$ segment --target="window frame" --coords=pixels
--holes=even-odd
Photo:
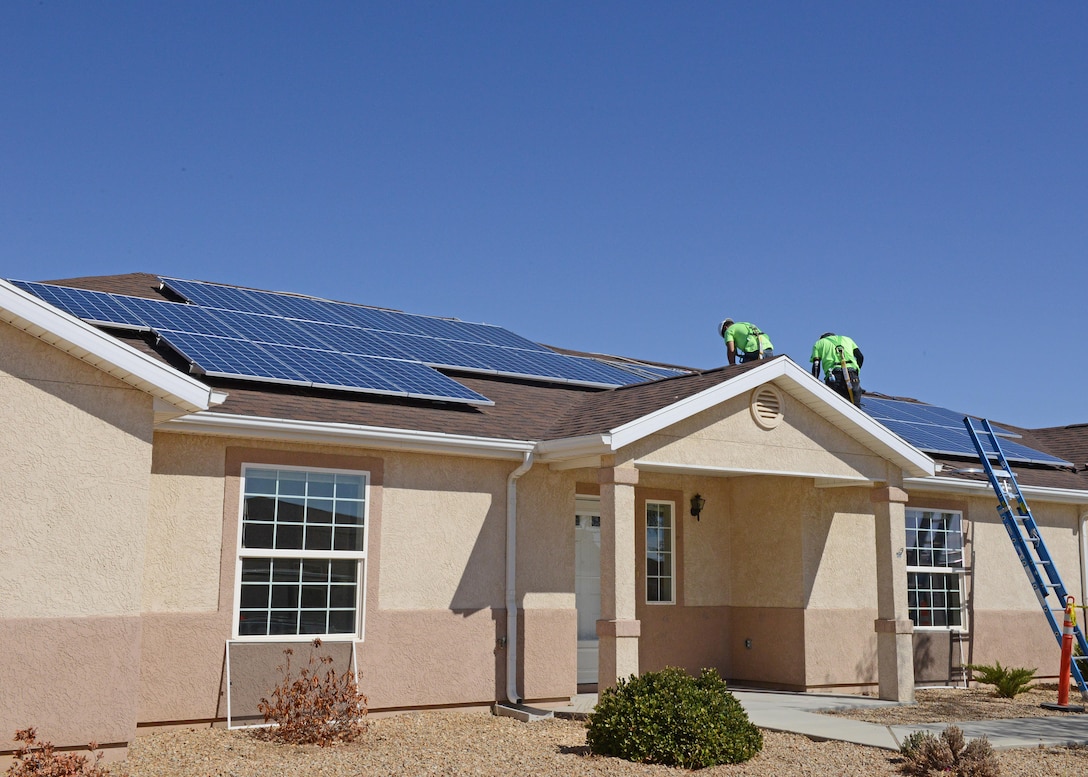
[[[646,604],[652,606],[668,606],[677,604],[677,584],[676,567],[677,545],[678,540],[676,502],[671,500],[663,499],[646,499],[643,511],[643,532],[645,567],[643,577],[643,599]],[[669,508],[669,525],[668,530],[670,535],[668,580],[670,584],[670,596],[668,600],[650,598],[649,586],[651,578],[649,564],[650,543],[649,538],[649,513],[651,506],[664,506]],[[655,579],[661,580],[667,578],[658,574]]]
[[[366,579],[368,570],[371,492],[371,474],[369,470],[361,470],[255,462],[243,462],[240,467],[237,518],[237,537],[235,545],[235,571],[232,634],[232,640],[251,642],[309,642],[316,638],[330,642],[365,641]],[[362,550],[321,550],[261,548],[243,548],[245,532],[245,503],[247,491],[246,485],[248,473],[254,470],[273,470],[277,472],[294,472],[343,475],[362,478]],[[248,559],[278,559],[276,558],[331,561],[354,561],[356,566],[355,629],[349,633],[320,634],[310,633],[255,635],[240,634],[240,624],[243,560]]]
[[[966,561],[966,534],[964,526],[964,512],[960,510],[939,508],[909,507],[905,509],[905,529],[908,535],[910,531],[910,515],[914,514],[920,517],[924,512],[940,516],[956,516],[958,520],[959,549],[960,557],[958,566],[916,565],[909,564],[911,550],[935,550],[932,545],[925,549],[916,542],[910,546],[908,537],[905,543],[908,607],[908,614],[912,609],[921,610],[918,606],[910,608],[909,598],[912,591],[918,591],[917,587],[912,588],[910,584],[912,574],[923,574],[945,578],[955,577],[958,585],[959,607],[959,625],[919,625],[911,615],[914,631],[964,633],[969,631],[966,589],[967,566]],[[943,610],[947,613],[953,609],[945,606]],[[921,521],[915,518],[915,527]],[[937,608],[928,607],[927,610],[932,611]]]

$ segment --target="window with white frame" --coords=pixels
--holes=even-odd
[[[965,575],[963,534],[961,513],[953,511],[906,509],[906,543],[908,587],[908,610],[915,627],[924,628],[928,627],[959,630],[963,628],[964,579]]]
[[[646,501],[646,603],[674,603],[675,551],[673,513],[673,504],[669,502]]]
[[[243,467],[242,517],[240,534],[236,631],[238,637],[361,637],[367,539],[367,472],[256,466]]]

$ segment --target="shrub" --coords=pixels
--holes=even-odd
[[[995,777],[1000,774],[1000,767],[992,748],[985,736],[966,743],[962,730],[955,726],[948,726],[938,738],[927,732],[916,732],[905,739],[901,751],[907,760],[899,768],[903,773],[918,777],[928,777],[932,774],[948,774],[952,777]]]
[[[968,664],[967,668],[972,672],[976,681],[981,683],[995,686],[997,695],[1006,698],[1013,698],[1020,693],[1031,689],[1030,683],[1036,673],[1036,669],[1002,667],[998,661],[993,666]]]
[[[100,766],[103,754],[92,741],[87,747],[95,756],[94,762],[89,762],[87,757],[78,753],[57,754],[51,742],[37,742],[35,727],[16,731],[14,740],[21,743],[14,756],[15,760],[9,767],[6,773],[7,777],[105,777],[110,774],[105,767]]]
[[[750,759],[762,749],[764,738],[714,669],[703,669],[699,677],[691,677],[682,669],[671,667],[659,672],[649,672],[621,681],[601,694],[595,710],[589,717],[587,725],[587,743],[592,752],[637,762],[661,764],[696,769],[721,764],[739,763]]]
[[[313,639],[308,664],[292,675],[291,660],[294,651],[290,648],[284,649],[285,663],[277,668],[283,673],[282,679],[272,692],[271,699],[262,698],[257,706],[266,723],[275,723],[273,727],[257,731],[258,736],[290,744],[315,744],[326,746],[338,741],[347,742],[355,739],[366,730],[367,698],[358,689],[354,673],[349,671],[339,675],[332,666],[332,656],[315,654],[322,645],[321,639]],[[324,677],[320,673],[321,665],[325,667]]]

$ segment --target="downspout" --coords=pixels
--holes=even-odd
[[[1088,599],[1088,511],[1080,515],[1080,553],[1082,585],[1081,592],[1084,597]],[[1088,601],[1081,601],[1083,623],[1088,623]]]
[[[507,487],[506,572],[505,598],[506,614],[506,697],[511,704],[518,704],[521,700],[517,693],[517,627],[516,554],[517,545],[516,528],[517,480],[532,467],[534,454],[531,450],[524,452],[523,463],[508,476]]]

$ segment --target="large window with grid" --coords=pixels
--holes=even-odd
[[[330,637],[361,638],[367,539],[367,473],[326,470],[248,466],[243,468],[242,520],[240,533],[236,633],[240,638]]]
[[[917,628],[963,629],[965,620],[963,615],[965,570],[962,516],[960,512],[912,509],[906,509],[906,543],[908,587],[908,608],[910,617]]]
[[[646,507],[646,603],[674,603],[675,565],[673,507],[671,502],[647,501]]]

